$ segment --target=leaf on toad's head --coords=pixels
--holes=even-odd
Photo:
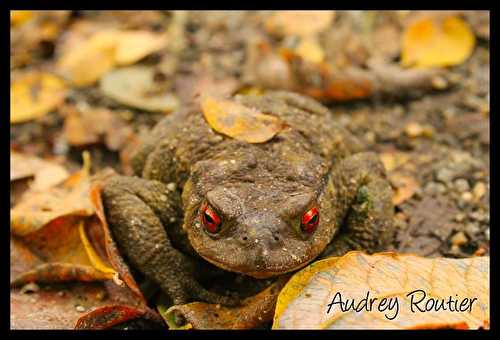
[[[259,112],[256,110],[245,106],[233,100],[229,100],[217,99],[207,95],[202,95],[201,105],[204,116],[210,127],[216,131],[230,137],[250,143],[264,143],[272,138],[285,127],[285,123],[276,117]]]
[[[25,155],[11,150],[10,159],[10,182],[29,177],[34,177],[33,181],[30,185],[31,188],[37,190],[44,190],[66,179],[69,175],[66,169],[56,163],[51,162],[32,156]]]
[[[319,329],[374,328],[405,329],[426,327],[430,328],[449,327],[466,323],[468,328],[477,328],[489,323],[489,257],[476,257],[464,259],[435,258],[431,259],[410,255],[400,255],[392,253],[383,253],[368,255],[358,251],[352,251],[341,257],[334,257],[316,262],[295,274],[286,285],[279,295],[274,318],[273,329]],[[437,311],[418,312],[439,305],[446,304],[449,299],[460,304],[467,300],[466,304],[472,311],[454,312],[449,309]],[[340,309],[340,298],[344,307],[348,298],[350,304],[354,299],[354,308],[360,304],[359,311]],[[397,297],[399,311],[387,309],[389,298],[394,306]],[[374,298],[372,310],[363,307],[363,298],[368,305]],[[475,304],[470,301],[476,297]],[[433,303],[429,304],[430,299],[434,299]]]
[[[11,112],[10,123],[19,123],[29,121],[43,116],[56,108],[64,99],[66,91],[65,83],[59,78],[51,74],[44,72],[30,72],[12,80],[10,97],[11,105]]]
[[[107,30],[96,33],[81,43],[68,50],[58,61],[57,66],[60,72],[64,75],[76,86],[86,86],[91,85],[101,78],[101,76],[110,71],[115,66],[115,58],[116,38],[119,31],[113,30]]]
[[[475,37],[466,22],[457,17],[450,16],[442,18],[424,18],[415,22],[408,27],[404,33],[402,41],[401,66],[409,66],[420,67],[434,67],[458,65],[464,62],[471,54],[474,48],[475,42]]]
[[[276,11],[269,17],[265,23],[266,30],[271,33],[280,36],[292,35],[305,36],[316,34],[324,30],[330,26],[335,16],[335,11]]]
[[[136,62],[148,55],[165,47],[167,43],[167,36],[162,34],[153,33],[148,31],[121,31],[119,36],[115,53],[115,60],[118,65],[128,65]]]
[[[162,112],[167,113],[176,110],[179,106],[179,101],[177,97],[167,92],[167,89],[163,88],[163,84],[156,83],[154,77],[154,69],[149,67],[141,66],[134,66],[116,70],[105,75],[100,82],[100,89],[104,95],[120,103],[131,107],[153,112]]]
[[[239,307],[228,307],[200,302],[194,302],[183,305],[173,306],[166,310],[160,305],[159,310],[170,329],[251,329],[270,321],[272,318],[278,294],[289,278],[290,276],[286,275],[281,277],[271,285],[256,295],[244,299]],[[176,318],[182,315],[182,324]]]

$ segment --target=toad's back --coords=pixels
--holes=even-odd
[[[245,105],[279,118],[285,122],[287,127],[266,143],[251,144],[233,139],[218,133],[210,128],[199,109],[187,109],[171,114],[159,122],[134,158],[132,164],[137,175],[150,179],[156,179],[166,183],[175,182],[181,187],[189,175],[193,165],[201,161],[214,160],[239,162],[234,175],[241,181],[243,175],[252,181],[251,177],[266,177],[266,173],[277,180],[302,182],[307,185],[318,182],[327,172],[333,161],[346,155],[358,147],[356,140],[335,123],[333,115],[327,108],[310,99],[290,93],[274,92],[263,96],[238,96],[234,99]],[[152,160],[158,157],[164,158],[162,169],[152,168],[151,164],[159,164]]]

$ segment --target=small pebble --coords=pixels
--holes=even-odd
[[[176,189],[176,184],[172,182],[167,184],[167,189],[170,191],[175,191]]]
[[[429,195],[435,195],[440,193],[444,193],[446,190],[446,188],[443,184],[435,182],[431,182],[427,183],[424,189],[424,192]]]
[[[450,253],[454,255],[458,255],[460,252],[460,247],[457,245],[452,245],[450,249]]]
[[[405,127],[405,133],[410,137],[417,137],[423,134],[424,129],[419,123],[413,122],[409,122]]]
[[[461,222],[464,221],[465,217],[466,217],[465,214],[461,213],[459,213],[454,216],[454,220],[457,222]]]
[[[487,228],[484,232],[486,240],[489,241],[490,241],[490,228]]]
[[[32,282],[33,283],[29,283],[23,286],[20,291],[22,294],[26,294],[33,293],[39,291],[40,288],[39,287],[36,283]]]
[[[471,212],[469,215],[473,220],[480,221],[480,222],[485,220],[486,219],[486,215],[483,212],[479,211],[473,211],[475,212]]]
[[[468,235],[472,237],[480,231],[480,229],[478,225],[473,223],[468,223],[465,227],[465,231]]]
[[[453,176],[453,175],[452,171],[446,168],[442,168],[437,172],[436,177],[439,181],[446,183],[446,182],[450,182]]]
[[[471,192],[465,192],[461,195],[461,199],[466,202],[470,202],[471,201],[473,197]]]
[[[485,194],[487,189],[485,184],[482,182],[477,182],[474,187],[473,190],[474,197],[478,200],[482,198]]]
[[[86,308],[84,306],[78,305],[75,307],[76,311],[77,311],[81,313],[86,311]]]
[[[457,179],[455,182],[455,188],[460,192],[464,192],[469,190],[470,188],[468,181],[464,179]]]
[[[468,240],[465,234],[461,231],[452,236],[451,240],[450,240],[452,245],[454,245],[459,246],[467,243],[468,241]]]

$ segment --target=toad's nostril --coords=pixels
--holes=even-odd
[[[247,241],[248,239],[248,237],[247,236],[243,236],[242,239],[243,241]]]

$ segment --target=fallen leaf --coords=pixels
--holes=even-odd
[[[180,104],[177,97],[167,92],[169,90],[162,87],[162,84],[155,83],[154,76],[154,69],[149,67],[141,66],[130,67],[119,69],[109,73],[103,77],[100,83],[100,89],[103,94],[122,104],[147,111],[168,113],[177,109]]]
[[[410,160],[410,155],[406,153],[402,152],[392,151],[388,151],[390,152],[384,152],[380,154],[379,155],[380,158],[387,172],[390,172],[398,168],[406,163]]]
[[[94,108],[87,110],[80,110],[74,106],[70,105],[65,105],[64,110],[65,119],[63,129],[63,134],[65,138],[70,145],[80,147],[103,142],[109,150],[115,151],[119,150],[124,146],[126,141],[133,132],[132,128],[125,123],[118,115],[117,113],[105,108]]]
[[[65,52],[58,62],[58,68],[64,74],[77,86],[86,86],[91,85],[101,78],[105,74],[110,71],[117,65],[128,65],[136,62],[148,55],[161,49],[166,46],[167,40],[166,35],[145,31],[119,30],[109,29],[94,33],[88,38],[75,44],[76,46],[67,47]],[[93,65],[89,69],[88,65]]]
[[[103,307],[97,308],[81,317],[77,321],[75,329],[82,330],[96,330],[109,329],[112,327],[122,323],[140,318],[150,321],[156,324],[159,329],[163,324],[161,317],[145,305],[141,308],[127,305],[109,305]]]
[[[58,70],[70,80],[74,85],[79,87],[91,85],[101,78],[101,76],[113,69],[115,62],[116,36],[117,32],[113,29],[96,33],[76,46],[74,46],[61,56],[57,64]]]
[[[40,229],[56,219],[63,217],[88,217],[95,214],[88,195],[90,183],[88,168],[84,167],[83,169],[73,174],[63,182],[58,185],[48,189],[40,190],[31,190],[25,193],[23,200],[12,209],[10,214],[11,218],[11,230],[14,235],[23,237]]]
[[[317,40],[309,37],[310,38],[305,38],[301,40],[298,46],[294,50],[296,54],[305,60],[314,63],[320,63],[324,61],[325,55],[323,50]]]
[[[167,43],[167,36],[163,34],[159,34],[147,31],[121,31],[118,36],[117,45],[115,53],[115,60],[118,65],[129,65],[138,61],[148,55],[165,47]]]
[[[82,281],[109,280],[113,278],[116,273],[110,266],[105,258],[101,259],[93,246],[103,248],[103,241],[99,242],[99,238],[103,239],[103,233],[98,237],[100,225],[94,216],[94,211],[89,198],[90,177],[89,172],[90,162],[86,153],[84,159],[84,168],[67,179],[57,186],[43,190],[31,190],[25,193],[22,200],[11,211],[11,234],[41,260],[36,265],[13,278],[11,282],[11,286],[18,286],[30,282],[53,282],[77,280]],[[94,235],[92,244],[87,236],[90,231]]]
[[[398,205],[402,203],[412,197],[420,186],[418,182],[416,181],[414,177],[400,174],[398,173],[393,173],[388,176],[390,180],[396,189],[392,201],[394,205]]]
[[[11,112],[10,123],[19,123],[29,121],[43,116],[56,108],[64,99],[66,91],[65,83],[59,78],[49,73],[48,72],[29,72],[19,77],[15,78],[11,84],[11,89],[10,98],[11,104],[10,108]]]
[[[431,259],[410,255],[401,255],[393,253],[383,253],[368,255],[358,251],[352,251],[342,257],[334,257],[316,262],[295,274],[285,286],[279,295],[274,319],[273,329],[360,329],[368,328],[379,329],[446,328],[466,325],[469,329],[476,329],[489,324],[489,257],[477,257],[462,259],[436,258]],[[449,298],[452,301],[459,300],[457,307],[465,298],[470,299],[463,306],[471,306],[471,312],[455,312],[448,310],[419,312],[417,307],[424,308],[426,303],[431,309],[429,301],[434,298],[434,305],[445,299],[445,307]],[[358,313],[351,310],[341,311],[339,305],[333,304],[328,314],[329,305],[336,295],[339,302],[338,292],[342,295],[344,305],[349,298],[349,305],[353,299],[356,306],[369,293],[368,301],[375,298],[372,311],[362,308]],[[398,298],[398,315],[395,309],[387,310],[387,300]],[[382,298],[386,298],[385,310],[379,311]],[[477,300],[471,304],[473,297]],[[425,298],[422,292],[417,290],[425,291]]]
[[[203,94],[201,102],[202,110],[205,118],[210,126],[216,131],[233,138],[251,143],[262,143],[268,141],[284,128],[284,124],[279,118],[259,112],[256,110],[245,106],[235,101],[218,99]]]
[[[251,329],[271,320],[275,306],[277,297],[280,291],[289,278],[289,276],[284,276],[258,294],[247,298],[242,301],[241,306],[235,307],[228,307],[200,302],[195,302],[177,306],[173,306],[166,310],[162,307],[159,307],[160,314],[162,315],[170,329]],[[186,321],[181,325],[176,323],[176,317],[180,314]]]
[[[463,63],[471,54],[474,48],[475,42],[475,37],[467,23],[457,17],[449,16],[444,18],[438,17],[431,17],[423,18],[413,23],[405,30],[402,40],[401,65],[407,67],[436,67],[457,65]]]
[[[10,19],[11,25],[17,25],[21,24],[25,22],[33,17],[33,11],[25,10],[13,10],[15,11],[10,11]]]
[[[332,23],[335,17],[335,11],[275,11],[265,22],[265,27],[270,33],[281,36],[291,35],[306,36],[318,33],[329,27]]]
[[[21,179],[34,177],[34,180],[30,184],[30,189],[41,190],[47,189],[50,187],[61,182],[69,176],[69,174],[66,169],[59,164],[41,159],[37,157],[25,155],[12,150],[11,149],[10,158],[10,178],[11,182]]]

